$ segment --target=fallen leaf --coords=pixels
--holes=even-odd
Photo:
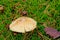
[[[18,14],[19,12],[21,16],[27,16],[27,11],[18,10]]]
[[[9,24],[6,24],[6,26],[5,26],[8,30],[9,28]]]
[[[55,38],[53,39],[60,37],[60,36],[59,32],[55,29],[50,27],[47,27],[43,30],[45,30],[46,34],[50,35],[50,37]]]
[[[27,15],[27,11],[23,11],[22,14],[23,15]]]

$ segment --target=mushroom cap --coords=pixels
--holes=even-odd
[[[34,19],[27,17],[19,17],[19,18],[12,22],[9,27],[10,29],[11,30],[15,32],[18,32],[23,33],[31,31],[35,29],[37,24],[37,23]]]

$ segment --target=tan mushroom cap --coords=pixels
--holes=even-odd
[[[34,19],[27,17],[21,17],[17,19],[11,23],[9,27],[10,29],[11,30],[17,32],[23,33],[31,31],[35,29],[37,24],[37,23]]]

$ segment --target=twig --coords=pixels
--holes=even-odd
[[[24,39],[22,40],[28,40],[29,37],[30,39],[30,37],[33,33],[35,31],[30,32],[32,33],[25,33],[24,35]]]
[[[43,36],[39,31],[37,27],[36,29],[39,37],[41,37],[41,40],[45,40],[43,38]]]
[[[44,13],[46,13],[48,8],[49,8],[50,5],[47,5],[44,11]]]
[[[27,40],[27,37],[26,37],[28,33],[25,33],[24,36],[23,40]]]

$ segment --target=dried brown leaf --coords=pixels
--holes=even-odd
[[[4,8],[1,4],[0,7],[0,12],[4,13],[2,12],[4,12]]]

